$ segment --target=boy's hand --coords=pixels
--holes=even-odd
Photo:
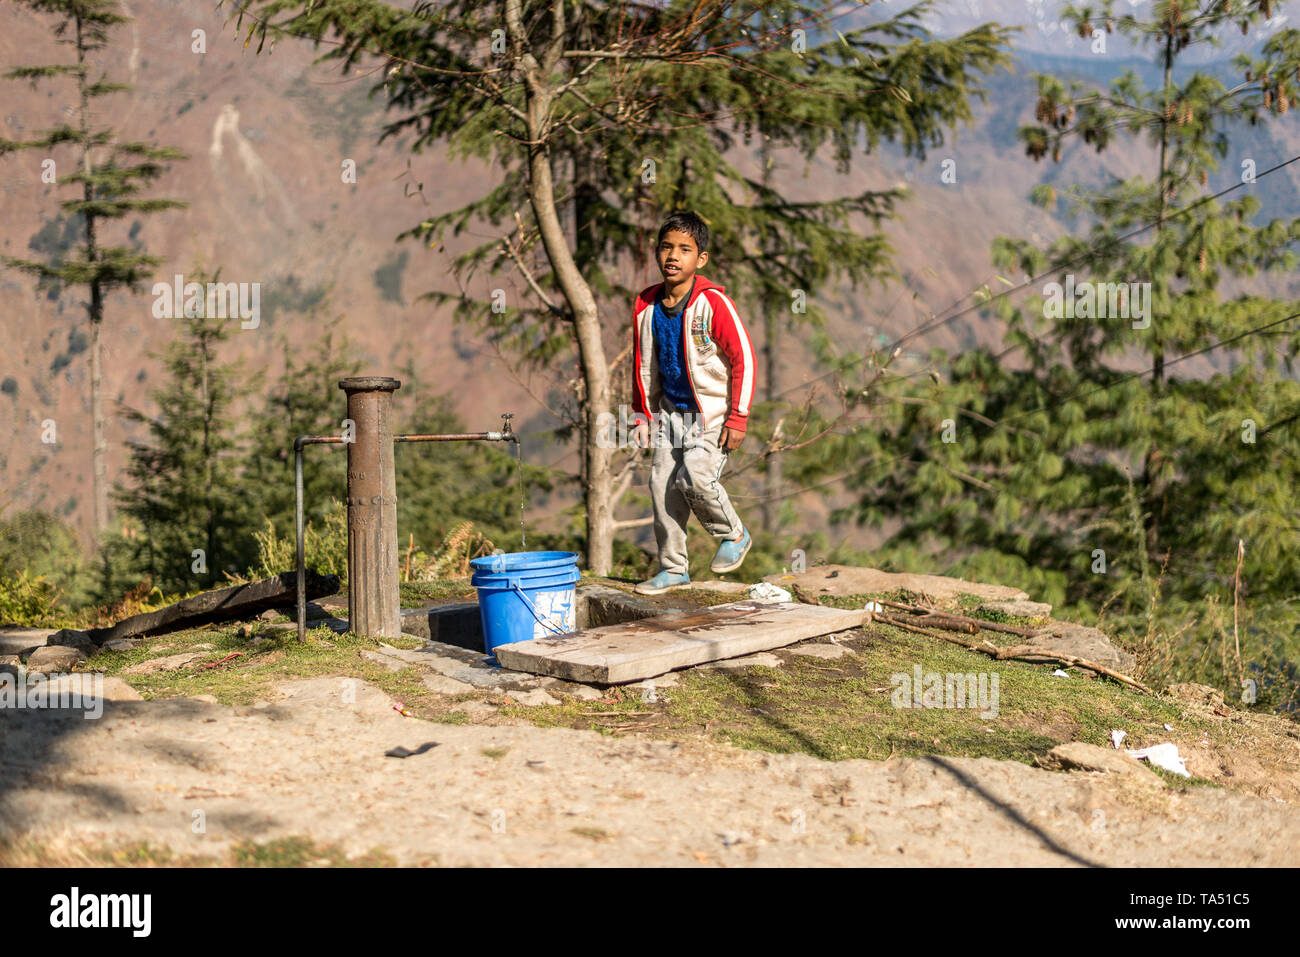
[[[745,432],[729,428],[724,426],[721,436],[720,442],[720,446],[723,451],[729,452],[739,448],[743,442],[745,437]]]
[[[636,424],[633,436],[633,440],[635,447],[643,449],[649,447],[649,424],[643,420]]]

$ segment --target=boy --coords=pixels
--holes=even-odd
[[[741,566],[752,542],[719,480],[729,453],[742,445],[754,389],[755,364],[752,344],[732,302],[720,287],[696,272],[708,262],[709,229],[702,219],[691,211],[670,215],[659,231],[657,259],[664,281],[643,291],[636,299],[633,321],[633,392],[637,423],[636,440],[640,448],[650,444],[652,424],[654,445],[650,481],[660,571],[652,578],[635,586],[638,593],[651,595],[689,586],[685,527],[692,510],[710,535],[723,539],[710,566],[715,574],[730,572]]]

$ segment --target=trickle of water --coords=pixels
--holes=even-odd
[[[520,502],[521,551],[526,551],[525,504],[524,487],[522,477],[521,444],[517,437],[514,443],[515,448],[518,483]]]

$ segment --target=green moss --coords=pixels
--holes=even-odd
[[[250,639],[240,638],[237,625],[194,629],[147,639],[140,647],[129,651],[104,652],[91,660],[91,669],[123,677],[146,699],[209,695],[226,705],[246,705],[273,697],[275,685],[288,681],[333,676],[352,677],[366,681],[402,703],[417,717],[436,718],[465,700],[486,695],[479,692],[450,697],[429,691],[423,684],[425,672],[410,666],[396,672],[362,658],[361,651],[381,651],[380,642],[350,633],[338,635],[323,627],[308,631],[306,641],[299,643],[295,630],[254,629],[253,638],[266,640],[256,648]],[[150,659],[187,653],[202,643],[213,647],[202,650],[202,657],[178,669],[145,674],[125,674],[128,667]],[[394,647],[413,648],[423,644],[417,639],[398,639],[384,642]],[[240,656],[216,667],[201,668],[236,653]]]
[[[1177,721],[1185,738],[1213,732],[1210,725],[1184,715],[1175,704],[1141,695],[1110,681],[1053,677],[1054,667],[1014,661],[997,661],[967,649],[874,622],[862,631],[840,635],[840,643],[855,653],[831,660],[791,656],[781,668],[753,667],[739,671],[696,669],[679,672],[677,686],[657,690],[651,702],[640,687],[611,688],[603,702],[568,700],[557,706],[501,710],[536,725],[586,728],[612,735],[634,730],[669,737],[704,735],[748,749],[784,753],[801,752],[829,760],[930,755],[1004,759],[1030,763],[1064,741],[1079,740],[1106,746],[1111,728],[1125,728],[1133,740],[1169,740],[1163,723]],[[923,673],[982,674],[999,677],[997,715],[985,719],[977,709],[894,707],[895,675],[912,675],[919,664]]]

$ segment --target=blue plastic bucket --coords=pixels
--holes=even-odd
[[[577,553],[556,551],[539,551],[485,556],[471,561],[474,572],[470,583],[477,588],[486,653],[493,654],[497,646],[571,632],[576,629],[575,584],[580,578]]]

